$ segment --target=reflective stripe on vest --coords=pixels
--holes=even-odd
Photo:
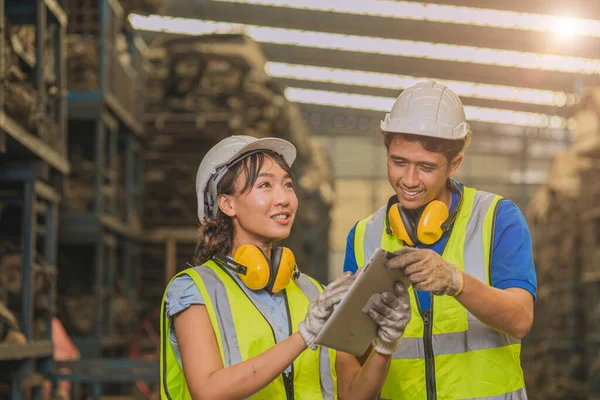
[[[236,364],[262,353],[275,344],[273,329],[232,277],[212,262],[207,262],[204,266],[186,270],[179,274],[188,274],[195,282],[203,298],[218,344],[224,367]],[[335,352],[320,348],[316,351],[305,350],[293,363],[294,400],[318,398],[332,399],[337,396],[335,368]],[[190,398],[183,372],[175,358],[169,340],[169,323],[166,317],[163,298],[163,311],[161,315],[161,342],[164,347],[161,351],[161,396],[168,399]],[[290,325],[295,333],[298,323],[304,319],[309,302],[318,296],[322,288],[317,282],[302,274],[299,278],[288,286],[285,293],[289,310]],[[250,398],[254,399],[287,398],[282,376],[281,376]],[[244,332],[237,336],[236,332]]]
[[[527,400],[527,394],[524,388],[509,393],[493,396],[480,397],[476,398],[460,399],[461,400]],[[391,398],[379,397],[379,400],[394,400]]]
[[[431,339],[437,399],[527,399],[520,361],[520,341],[490,328],[483,324],[453,298],[449,296],[432,296],[431,310],[433,322]],[[464,187],[462,205],[443,253],[444,259],[485,283],[490,284],[489,267],[491,258],[492,236],[496,207],[502,197]],[[412,286],[409,290],[411,301],[412,318],[407,327],[398,349],[394,354],[392,363],[381,398],[406,399],[427,399],[425,357],[424,324]],[[380,247],[389,251],[396,251],[404,245],[399,239],[385,232],[386,207],[382,207],[373,215],[357,224],[354,244],[357,264],[361,267],[367,262],[375,250]]]

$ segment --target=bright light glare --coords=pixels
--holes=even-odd
[[[578,23],[575,19],[571,18],[560,18],[556,23],[554,27],[556,34],[561,38],[570,38],[574,36],[578,33]]]
[[[293,79],[349,85],[373,87],[398,90],[402,90],[428,79],[409,76],[350,70],[271,62],[267,62],[265,69],[271,77]],[[554,91],[530,89],[506,86],[492,85],[469,82],[442,80],[435,79],[438,82],[449,87],[459,96],[514,102],[527,103],[563,107],[566,103],[567,97],[565,93]]]
[[[600,20],[567,18],[558,16],[466,7],[407,1],[353,0],[212,0],[221,2],[240,3],[310,10],[385,17],[402,19],[461,24],[554,33],[557,31],[575,33],[585,36],[600,37]]]
[[[286,97],[291,101],[301,103],[379,111],[388,112],[392,108],[395,98],[373,96],[323,91],[290,87],[285,90]],[[498,109],[469,106],[465,106],[465,110],[468,120],[502,124],[514,125],[532,127],[552,128],[556,129],[564,127],[566,123],[563,117],[541,114]]]
[[[194,35],[211,33],[244,32],[258,42],[300,46],[375,54],[442,60],[501,66],[591,74],[600,73],[600,60],[523,52],[433,43],[326,33],[240,24],[226,23],[193,19],[165,17],[155,15],[145,16],[131,14],[129,18],[134,29]]]

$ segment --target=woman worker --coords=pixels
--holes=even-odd
[[[350,274],[340,277],[324,289],[313,279],[297,271],[292,252],[288,248],[275,247],[274,243],[289,236],[298,205],[290,168],[297,152],[291,143],[277,138],[258,139],[247,136],[231,136],[216,144],[201,161],[196,180],[200,234],[195,255],[197,267],[185,270],[173,279],[167,288],[162,304],[161,339],[161,397],[165,399],[333,399],[376,399],[384,382],[391,357],[410,318],[409,301],[406,290],[399,282],[392,293],[379,294],[367,312],[379,326],[372,352],[362,367],[353,355],[317,347],[314,343],[316,337],[354,279]]]

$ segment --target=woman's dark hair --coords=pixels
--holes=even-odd
[[[461,152],[464,146],[464,140],[453,140],[430,137],[412,134],[396,133],[385,133],[385,145],[387,150],[395,137],[411,142],[418,141],[425,150],[436,153],[443,153],[449,163]]]
[[[210,259],[216,253],[227,255],[232,248],[234,230],[232,220],[220,210],[217,203],[217,215],[213,217],[212,213],[208,213],[205,222],[198,227],[198,240],[195,248],[194,259],[195,265],[201,265]],[[245,181],[239,192],[241,194],[250,191],[255,183],[266,159],[271,159],[291,176],[291,170],[281,155],[270,151],[263,151],[265,152],[254,153],[244,158],[230,167],[228,171],[217,185],[217,195],[225,194],[230,195],[236,194],[236,182],[238,177],[243,174],[245,177]]]

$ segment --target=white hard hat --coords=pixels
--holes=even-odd
[[[216,204],[217,196],[217,185],[233,162],[243,159],[243,155],[247,155],[261,151],[267,150],[272,151],[282,156],[287,165],[291,167],[296,157],[296,148],[289,142],[279,138],[265,138],[259,139],[249,136],[235,135],[224,139],[211,148],[202,160],[197,173],[196,180],[196,187],[199,221],[203,223],[208,213],[212,213],[214,217],[217,213],[218,208]]]
[[[465,140],[465,148],[469,145],[472,133],[466,118],[463,105],[458,96],[447,87],[432,80],[420,82],[404,90],[396,100],[391,110],[380,124],[381,130],[385,133],[402,133],[454,140]]]

